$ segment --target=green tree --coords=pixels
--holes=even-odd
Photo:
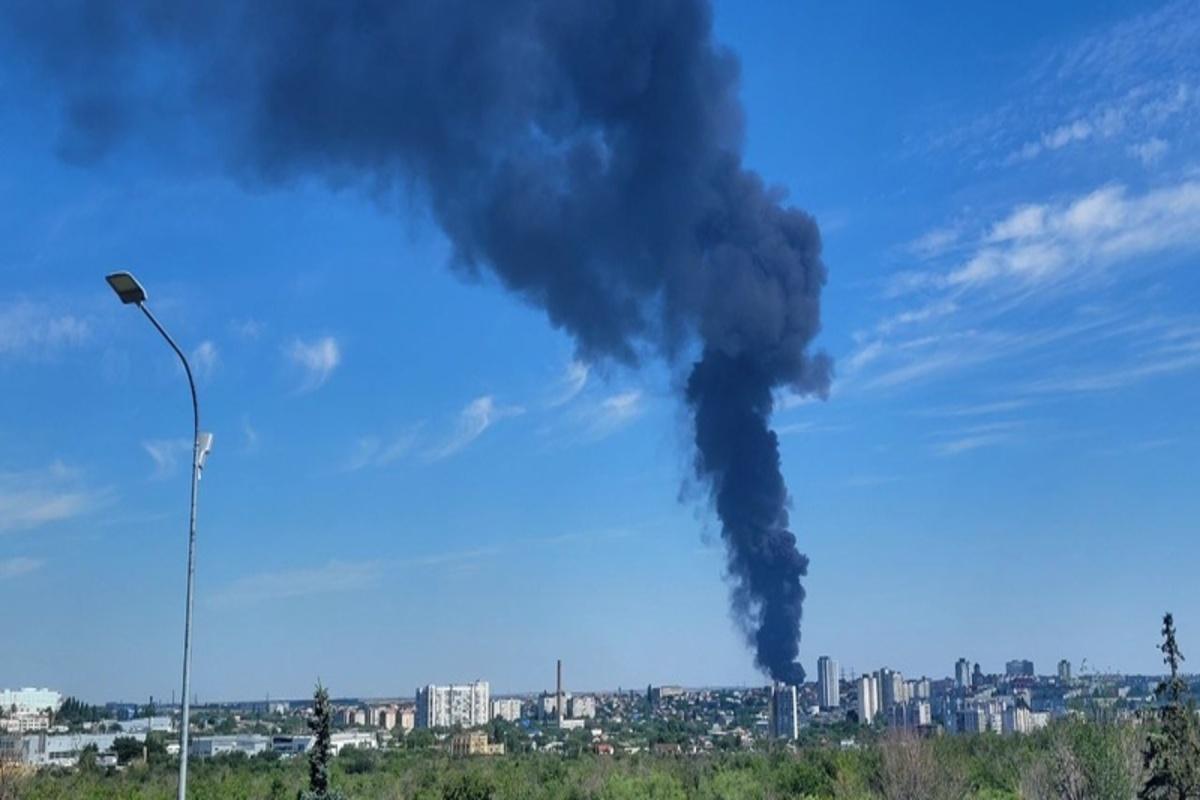
[[[1158,728],[1149,735],[1145,756],[1145,765],[1149,774],[1139,796],[1143,800],[1193,800],[1200,797],[1200,720],[1197,716],[1194,703],[1189,696],[1187,684],[1180,674],[1180,665],[1184,658],[1177,643],[1173,615],[1167,612],[1163,619],[1163,643],[1160,647],[1170,674],[1155,690],[1160,703]]]
[[[97,769],[97,761],[98,749],[95,744],[89,744],[81,749],[78,761],[78,768],[81,773],[94,773]]]
[[[142,757],[143,753],[143,742],[133,737],[126,736],[114,738],[112,748],[117,756],[119,764],[126,764]]]
[[[309,791],[301,796],[303,800],[340,800],[341,794],[331,791],[329,777],[332,754],[331,741],[332,709],[327,690],[318,681],[314,694],[313,710],[308,725],[314,736],[314,742],[309,754]]]

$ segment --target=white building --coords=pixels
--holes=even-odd
[[[49,730],[50,725],[50,715],[44,712],[24,711],[17,711],[0,718],[0,731],[11,733],[26,733]]]
[[[175,727],[173,718],[168,716],[155,716],[153,717],[140,717],[124,721],[120,723],[122,731],[144,734],[150,732],[164,732],[168,733],[174,731]]]
[[[499,718],[507,721],[514,722],[519,721],[522,716],[522,710],[523,704],[521,700],[517,698],[503,698],[491,701],[491,719]]]
[[[1002,729],[1005,734],[1028,734],[1047,726],[1049,719],[1049,713],[1043,713],[1033,712],[1027,707],[1021,704],[1015,704],[1005,708],[1002,714]]]
[[[190,756],[196,758],[208,758],[235,753],[243,753],[248,756],[253,756],[267,751],[272,748],[272,738],[261,735],[221,735],[190,738],[188,751]]]
[[[596,708],[595,697],[588,695],[579,695],[571,698],[568,706],[570,718],[587,719],[593,719],[596,715]]]
[[[48,709],[55,713],[59,710],[63,702],[62,693],[49,689],[24,688],[13,690],[5,689],[0,691],[0,708],[5,712],[21,712],[32,713],[43,712]]]
[[[879,711],[878,699],[876,689],[877,684],[873,675],[863,675],[858,678],[857,685],[857,711],[860,723],[869,724],[873,722]]]
[[[376,749],[378,745],[376,734],[368,732],[349,731],[332,733],[330,739],[330,748],[333,755],[339,754],[343,748],[350,747],[361,749]]]
[[[490,708],[489,684],[485,681],[477,681],[468,684],[440,686],[430,685],[416,690],[416,727],[421,728],[437,728],[458,725],[468,728],[486,724],[489,720]]]
[[[776,738],[797,739],[799,735],[799,711],[796,688],[790,685],[776,684],[772,691],[771,714],[771,732]]]
[[[820,706],[824,709],[834,709],[840,707],[840,691],[838,665],[830,656],[821,656],[818,660],[818,694]]]
[[[57,766],[68,767],[75,766],[83,749],[92,745],[101,753],[111,750],[116,739],[131,735],[126,733],[48,735],[44,733],[23,736],[11,735],[0,737],[0,760],[14,760],[34,767]],[[144,736],[132,735],[136,739],[144,741]]]

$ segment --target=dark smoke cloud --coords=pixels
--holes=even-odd
[[[742,165],[737,61],[712,40],[711,10],[705,0],[440,0],[298,0],[294,2],[161,3],[62,0],[19,3],[7,10],[6,51],[19,52],[53,83],[64,114],[60,153],[77,162],[93,161],[139,137],[201,130],[214,139],[236,177],[250,183],[272,185],[310,176],[376,193],[418,189],[453,245],[453,267],[471,275],[487,269],[575,338],[581,357],[635,363],[653,352],[675,362],[699,339],[702,355],[687,384],[687,402],[695,414],[696,473],[709,487],[724,529],[735,614],[756,650],[756,663],[775,679],[796,680],[805,561],[788,529],[787,503],[776,438],[769,428],[773,390],[784,387],[824,396],[830,379],[831,363],[808,349],[818,331],[820,293],[826,278],[816,223]]]

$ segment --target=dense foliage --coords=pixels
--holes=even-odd
[[[753,753],[734,751],[694,757],[563,755],[528,753],[491,758],[453,759],[440,749],[403,747],[369,754],[348,750],[329,763],[328,781],[350,800],[760,800],[806,799],[872,800],[1133,800],[1144,782],[1143,753],[1145,726],[1094,724],[1067,720],[1025,737],[976,736],[927,739],[886,736],[853,749],[842,749],[835,744]],[[120,772],[98,770],[50,771],[25,776],[4,800],[168,800],[174,796],[174,767],[153,761],[148,765],[136,761]],[[309,787],[308,765],[304,759],[227,757],[194,762],[189,777],[189,797],[198,800],[293,800]]]

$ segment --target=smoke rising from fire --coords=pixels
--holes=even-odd
[[[696,474],[709,488],[723,528],[734,615],[756,652],[756,663],[775,679],[797,681],[804,559],[788,526],[788,494],[781,474],[777,439],[769,427],[773,392],[781,387],[824,396],[832,373],[829,359],[809,352],[820,325],[820,296],[826,277],[817,224],[741,163],[742,120],[736,58],[713,41],[711,8],[705,0],[442,0],[300,0],[290,3],[233,2],[192,4],[62,0],[19,5],[8,11],[2,49],[22,52],[60,98],[63,115],[60,154],[85,163],[168,132],[203,130],[214,139],[237,180],[269,186],[311,176],[374,193],[418,191],[453,246],[452,267],[470,275],[487,269],[574,338],[583,360],[611,358],[633,366],[649,355],[677,362],[699,349],[684,398],[695,419]]]

